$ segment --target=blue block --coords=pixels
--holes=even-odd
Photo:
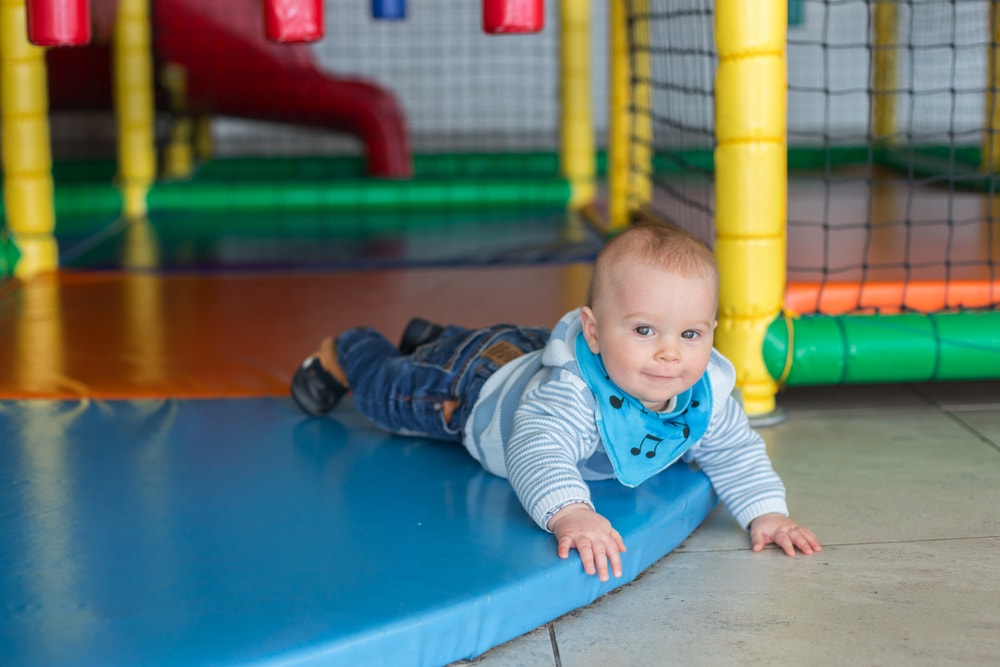
[[[373,18],[387,20],[401,20],[406,18],[405,0],[372,0],[372,14]]]

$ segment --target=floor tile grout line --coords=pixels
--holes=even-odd
[[[822,544],[823,550],[838,547],[873,546],[881,546],[899,544],[908,544],[942,542],[950,542],[970,540],[981,540],[1000,539],[1000,533],[991,535],[979,535],[950,537],[885,540],[866,542],[839,542]],[[680,556],[688,554],[732,553],[746,551],[752,551],[747,547],[734,548],[686,549],[672,551],[668,556]],[[768,551],[780,551],[779,547],[771,546],[764,548]],[[806,557],[798,553],[797,557]],[[821,556],[823,552],[816,554]]]
[[[975,436],[990,447],[1000,453],[1000,444],[994,442],[988,437],[977,429],[969,424],[965,421],[959,418],[957,414],[949,412],[945,412],[944,414],[969,433]]]
[[[988,403],[966,403],[944,404],[940,404],[940,408],[945,412],[955,412],[960,413],[967,412],[1000,411],[1000,403],[996,402]]]
[[[554,667],[562,667],[561,658],[554,625],[554,621],[547,623],[548,632],[553,655]]]

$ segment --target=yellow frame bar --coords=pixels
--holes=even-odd
[[[561,24],[560,47],[561,69],[561,168],[563,175],[570,182],[572,191],[570,205],[571,209],[579,209],[592,203],[596,195],[596,181],[595,144],[592,111],[590,65],[590,0],[561,0]]]
[[[873,12],[872,90],[872,137],[875,142],[887,142],[896,132],[896,94],[898,71],[898,55],[897,32],[898,14],[896,0],[881,0],[874,5]]]
[[[991,37],[988,49],[988,80],[986,84],[985,119],[986,125],[982,144],[981,169],[985,172],[989,173],[1000,169],[1000,102],[998,102],[997,89],[1000,84],[1000,50],[997,46],[1000,35],[1000,5],[994,1],[989,7],[989,33]]]
[[[608,214],[610,231],[620,230],[629,224],[631,214],[650,202],[652,197],[653,135],[651,117],[651,92],[649,84],[651,65],[648,48],[634,49],[635,77],[629,47],[630,42],[647,47],[649,43],[648,24],[649,0],[609,0],[610,46],[610,75],[607,179],[608,183]],[[630,31],[627,18],[629,14],[636,17]]]
[[[619,230],[627,226],[629,217],[628,205],[631,120],[630,114],[631,98],[631,68],[628,51],[627,0],[609,0],[609,41],[610,45],[609,62],[609,107],[607,180],[608,184],[608,225],[611,230]]]
[[[115,95],[115,108],[118,124],[119,187],[123,197],[123,214],[130,219],[143,218],[148,214],[147,196],[156,176],[156,161],[154,131],[154,91],[149,0],[120,0],[113,35],[113,68]]]
[[[27,36],[25,0],[0,0],[0,133],[3,139],[2,159],[4,178],[3,194],[8,228],[21,256],[15,268],[15,275],[24,278],[58,267],[58,249],[54,236],[55,218],[46,78],[45,50],[30,43]]]
[[[716,77],[715,118],[716,137],[715,164],[716,253],[721,269],[719,321],[715,346],[734,362],[746,412],[752,416],[774,412],[777,385],[764,366],[762,346],[767,327],[781,312],[786,283],[787,150],[786,125],[787,93],[786,56],[787,0],[715,0],[715,35],[719,61]]]

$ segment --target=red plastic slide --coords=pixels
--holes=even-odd
[[[307,45],[269,43],[265,37],[261,0],[152,0],[152,16],[155,66],[173,62],[186,68],[189,111],[217,115],[288,123],[328,129],[357,136],[367,149],[369,175],[379,177],[406,178],[412,176],[412,162],[403,112],[391,93],[365,80],[339,77],[319,70]],[[110,59],[107,45],[48,51],[50,105],[54,109],[99,109],[111,107]],[[101,6],[110,0],[93,0],[95,16],[103,15]],[[163,108],[165,98],[158,92],[158,107]],[[107,34],[98,24],[96,34]]]

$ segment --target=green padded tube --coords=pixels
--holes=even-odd
[[[783,318],[776,319],[767,330],[763,346],[764,361],[769,373],[789,386],[867,383],[991,379],[1000,378],[1000,311],[966,311],[954,313],[879,315],[806,316],[792,320],[792,350],[790,356],[788,322]]]

